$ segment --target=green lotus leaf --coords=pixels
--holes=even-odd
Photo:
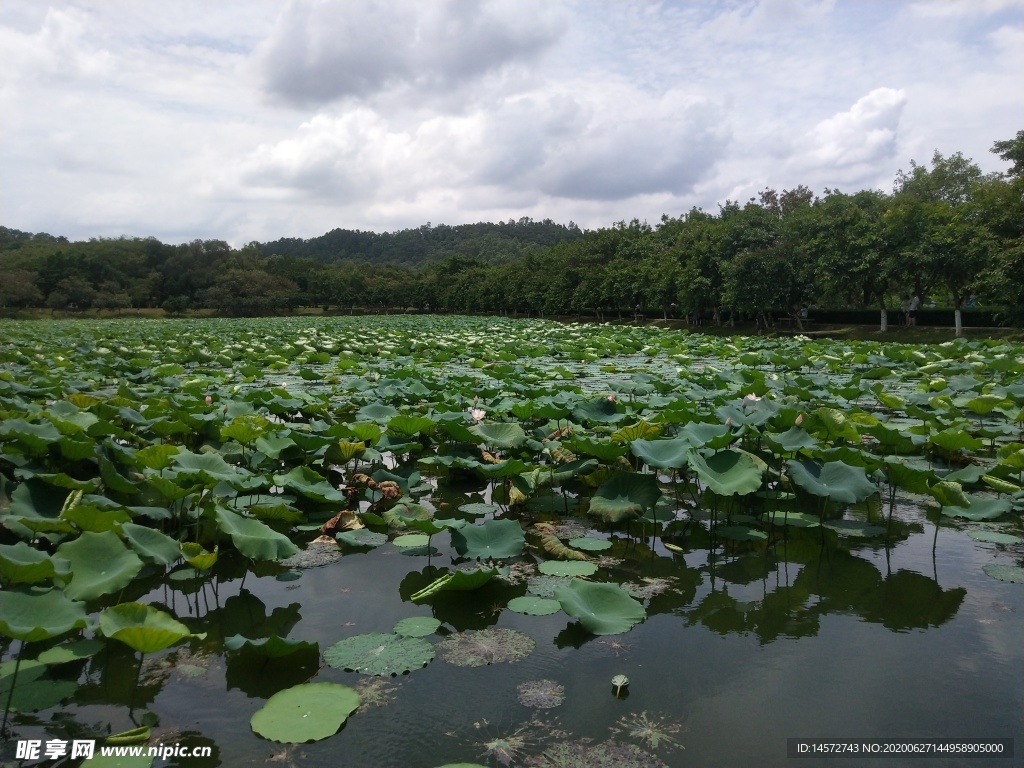
[[[657,436],[661,431],[660,425],[654,424],[650,424],[643,420],[634,424],[621,428],[615,432],[610,437],[613,442],[628,443],[639,440],[649,440]]]
[[[560,561],[550,560],[542,562],[538,565],[538,570],[543,574],[549,576],[588,576],[597,572],[598,567],[595,563],[588,561]]]
[[[778,525],[783,526],[788,525],[799,528],[805,528],[816,527],[821,524],[818,516],[805,512],[781,511],[770,514],[770,522],[774,525]]]
[[[87,623],[84,603],[71,600],[64,592],[57,590],[37,591],[33,590],[7,589],[0,591],[0,634],[28,642],[34,642],[60,636],[74,629],[84,628]]]
[[[278,521],[289,525],[293,525],[300,522],[303,518],[302,512],[286,503],[282,502],[276,503],[260,503],[254,504],[248,507],[248,511],[251,516],[263,521]]]
[[[469,591],[474,590],[482,586],[500,573],[497,568],[479,568],[470,570],[459,570],[444,575],[436,579],[424,588],[410,596],[411,602],[421,602],[443,591]]]
[[[767,534],[762,531],[744,526],[718,526],[716,529],[716,534],[721,537],[736,541],[762,541],[767,539]]]
[[[186,638],[195,637],[186,626],[169,615],[148,605],[140,603],[122,603],[106,609],[100,614],[99,629],[105,637],[123,642],[135,651],[146,654],[157,652],[177,643]]]
[[[459,505],[458,511],[471,515],[478,516],[499,514],[502,510],[498,505],[491,503],[475,502]]]
[[[223,457],[215,453],[203,453],[197,454],[187,450],[182,450],[172,457],[172,463],[180,476],[194,478],[205,485],[212,486],[221,481],[230,483],[235,482],[250,474],[247,471],[231,465],[226,462]]]
[[[369,675],[399,675],[424,667],[433,660],[435,653],[434,645],[420,638],[374,632],[348,638],[332,645],[324,651],[324,661],[333,667]]]
[[[600,517],[607,522],[616,522],[641,516],[645,510],[653,509],[661,495],[655,475],[621,472],[597,488],[590,502],[589,513]]]
[[[284,743],[304,743],[317,741],[333,736],[361,703],[358,693],[347,686],[328,682],[317,682],[297,685],[274,694],[251,718],[250,723],[253,732],[269,740]]]
[[[1005,533],[994,531],[980,530],[982,531],[971,531],[967,534],[973,539],[984,542],[1000,544],[1019,544],[1024,543],[1024,541],[1021,537]]]
[[[583,537],[579,538],[571,539],[567,542],[569,546],[581,550],[595,552],[609,550],[612,546],[612,542],[606,539],[601,539],[589,537]]]
[[[426,534],[405,534],[395,538],[392,542],[396,546],[401,548],[420,547],[428,546],[430,540],[430,536]]]
[[[670,468],[679,469],[687,466],[687,454],[692,445],[689,439],[685,437],[678,437],[670,439],[658,440],[637,439],[630,444],[630,451],[644,462],[648,467],[666,469]]]
[[[848,418],[845,412],[835,408],[823,407],[814,410],[813,414],[821,425],[828,440],[844,439],[854,442],[859,441],[860,435],[855,426]]]
[[[908,491],[923,495],[928,493],[930,485],[935,481],[935,473],[930,470],[918,469],[898,460],[892,460],[885,463],[882,469],[887,478],[889,483]]]
[[[355,547],[371,547],[375,548],[388,542],[385,534],[373,532],[367,529],[363,528],[358,530],[344,531],[336,534],[336,539],[347,545]]]
[[[957,505],[942,505],[942,515],[965,519],[976,522],[994,520],[1011,512],[1013,507],[1012,502],[1008,499],[1001,499],[973,496],[965,497],[969,502],[969,506]]]
[[[479,525],[469,525],[457,530],[451,529],[451,540],[458,554],[469,559],[500,559],[518,556],[523,551],[525,544],[525,535],[518,521],[503,519],[487,520]]]
[[[982,476],[981,480],[987,485],[999,493],[1010,494],[1012,495],[1021,491],[1021,487],[1015,484],[987,474]]]
[[[273,478],[274,484],[288,489],[320,503],[345,502],[347,497],[335,488],[316,472],[305,466],[294,468],[286,474],[275,474]]]
[[[839,535],[844,536],[866,538],[872,538],[884,535],[886,534],[886,528],[872,525],[866,523],[853,520],[832,520],[824,523],[824,527],[836,531]]]
[[[376,422],[382,424],[399,414],[398,410],[390,406],[379,403],[374,403],[363,406],[359,409],[356,414],[357,421],[367,421]]]
[[[163,566],[172,565],[181,555],[181,551],[178,541],[155,529],[127,522],[121,525],[121,532],[131,548],[146,562]]]
[[[769,432],[765,434],[765,439],[769,444],[785,453],[793,454],[802,450],[814,450],[820,448],[820,442],[800,427],[794,425],[785,432],[776,434]]]
[[[420,416],[413,416],[405,414],[401,414],[391,418],[387,423],[387,428],[389,432],[406,437],[415,437],[419,435],[427,434],[433,430],[436,424],[432,419]]]
[[[764,471],[764,464],[747,452],[735,449],[720,450],[706,458],[696,451],[691,450],[688,460],[690,467],[712,492],[721,496],[743,495],[755,492],[760,488]]]
[[[314,652],[319,654],[319,643],[299,640],[291,640],[281,637],[276,634],[272,634],[265,638],[252,639],[239,634],[224,639],[224,647],[229,650],[236,651],[247,649],[267,658],[279,658],[292,655],[298,652]]]
[[[272,460],[288,461],[300,458],[303,454],[303,450],[292,437],[285,437],[264,434],[255,440],[255,449]]]
[[[1003,581],[1019,584],[1024,584],[1024,567],[999,564],[986,564],[983,568],[984,572],[991,577]]]
[[[346,464],[354,459],[362,457],[366,450],[366,445],[362,442],[350,442],[346,440],[342,440],[329,446],[325,456],[325,462],[337,464]]]
[[[433,617],[427,616],[414,616],[399,621],[392,630],[396,634],[405,637],[425,637],[434,634],[441,625],[441,621]]]
[[[514,612],[529,615],[543,616],[553,614],[561,610],[561,605],[557,600],[531,596],[522,596],[511,599],[507,607]]]
[[[180,549],[185,561],[195,569],[199,571],[207,570],[215,564],[218,558],[218,549],[216,546],[213,551],[207,551],[200,544],[193,542],[181,542]]]
[[[877,492],[877,488],[868,478],[863,468],[851,466],[841,461],[834,461],[823,464],[807,460],[788,460],[787,465],[790,478],[796,486],[815,496],[824,497],[841,504],[851,504],[861,501]]]
[[[18,542],[12,545],[0,545],[0,579],[5,585],[16,583],[32,584],[49,579],[67,580],[70,576],[70,564],[65,560],[53,557],[23,542]]]
[[[0,423],[0,438],[9,438],[15,440],[27,449],[31,455],[40,456],[46,454],[49,449],[50,444],[57,442],[61,437],[60,431],[50,422],[35,424],[19,418],[9,418]]]
[[[597,440],[581,435],[575,435],[570,439],[563,441],[564,446],[575,453],[594,457],[605,462],[610,462],[629,452],[629,446],[609,440]]]
[[[579,620],[585,629],[595,635],[612,635],[627,632],[636,624],[644,620],[646,615],[643,605],[618,586],[613,584],[590,582],[574,578],[567,586],[556,587],[554,595],[565,613]]]
[[[131,515],[124,508],[100,509],[90,504],[79,504],[61,512],[61,518],[73,523],[79,530],[97,532],[109,531],[118,529],[122,524],[131,520]]]
[[[614,424],[625,419],[626,415],[617,411],[616,403],[606,397],[579,403],[572,411],[573,419],[580,423],[587,422],[602,424]]]
[[[13,712],[34,712],[54,708],[62,701],[73,695],[78,687],[76,682],[68,680],[45,680],[37,679],[23,682],[19,669],[19,675],[12,694],[9,687],[0,688],[0,696],[6,704],[9,700],[9,709]]]
[[[964,493],[961,484],[957,482],[944,480],[935,484],[929,488],[929,493],[943,507],[949,506],[965,508],[971,506],[971,501]]]
[[[217,506],[216,519],[221,532],[229,535],[235,548],[245,556],[254,560],[281,560],[298,553],[298,547],[286,537],[258,520],[244,517],[224,507]]]
[[[526,434],[520,425],[516,423],[489,423],[485,422],[476,424],[469,428],[470,432],[482,439],[485,444],[493,448],[507,451],[517,449],[526,443]]]
[[[77,539],[63,543],[56,549],[56,554],[70,563],[73,577],[65,588],[66,595],[73,600],[88,600],[120,590],[129,584],[143,567],[143,562],[135,553],[128,549],[118,536],[109,530],[101,533],[84,532]]]
[[[503,628],[491,628],[479,631],[467,631],[451,635],[442,640],[438,647],[441,658],[446,662],[461,667],[476,667],[499,663],[513,663],[523,659],[535,650],[536,644],[531,637],[515,630]]]
[[[244,445],[253,443],[266,432],[271,423],[267,418],[256,414],[250,413],[237,416],[228,424],[221,428],[220,432],[222,440],[233,440]]]
[[[93,656],[101,650],[105,645],[102,640],[95,638],[77,640],[47,649],[38,655],[37,660],[46,665],[55,665],[79,661]]]
[[[959,451],[968,450],[975,451],[983,447],[984,441],[979,438],[975,438],[962,429],[949,429],[932,434],[928,442],[948,451]]]
[[[992,393],[988,393],[973,398],[969,400],[964,404],[967,409],[978,415],[986,415],[992,412],[995,408],[1005,404],[1008,402],[1004,396]]]
[[[716,450],[728,446],[735,438],[728,425],[722,424],[715,424],[690,421],[679,432],[679,437],[688,440],[693,448],[698,449],[706,447]]]

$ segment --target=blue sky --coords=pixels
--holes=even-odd
[[[284,3],[273,0],[104,0],[48,3],[37,0],[4,0],[0,10],[0,225],[79,238],[98,236],[154,236],[168,242],[221,237],[238,246],[252,240],[315,236],[336,227],[381,231],[441,223],[455,224],[532,216],[594,228],[635,217],[653,223],[696,206],[713,211],[728,198],[743,201],[765,188],[890,189],[897,170],[928,161],[934,150],[965,153],[989,172],[1003,169],[989,147],[1024,128],[1024,0],[735,0],[724,2],[388,0],[324,0]]]

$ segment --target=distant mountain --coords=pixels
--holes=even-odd
[[[564,242],[571,242],[584,236],[582,230],[572,222],[568,225],[557,224],[548,219],[538,222],[526,217],[506,222],[432,226],[428,223],[415,229],[407,229],[389,233],[378,233],[356,230],[335,229],[323,235],[309,239],[287,238],[259,244],[261,255],[268,257],[275,255],[314,259],[326,263],[344,260],[419,267],[435,262],[452,255],[479,258],[491,263],[499,263]]]

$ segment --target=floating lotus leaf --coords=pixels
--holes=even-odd
[[[970,506],[951,505],[942,507],[942,514],[947,516],[960,518],[978,522],[998,519],[1011,511],[1013,506],[1009,499],[1001,499],[972,496],[967,497]]]
[[[518,556],[523,551],[525,544],[525,534],[516,520],[498,519],[486,521],[480,525],[466,526],[458,530],[452,529],[451,534],[452,543],[459,555],[471,559],[499,559]]]
[[[6,589],[0,591],[0,634],[28,642],[44,640],[62,635],[74,629],[84,628],[87,622],[84,604],[70,600],[61,590],[38,591],[34,590]]]
[[[999,564],[986,564],[983,568],[984,572],[991,577],[1003,581],[1019,584],[1024,584],[1024,567],[1014,566]]]
[[[427,616],[416,616],[409,617],[398,622],[393,629],[394,633],[404,637],[425,637],[434,634],[441,625],[441,621],[433,617]]]
[[[385,534],[373,532],[364,528],[355,530],[345,531],[336,534],[336,539],[341,542],[347,545],[357,547],[371,547],[375,548],[386,543],[389,540]]]
[[[29,584],[51,579],[67,580],[70,576],[69,571],[70,565],[66,560],[55,558],[23,542],[18,542],[12,545],[0,545],[0,579],[4,584],[23,583]]]
[[[216,518],[221,532],[227,534],[238,551],[245,556],[254,560],[282,560],[296,554],[299,549],[289,539],[258,520],[244,517],[224,507],[217,507]]]
[[[565,696],[564,686],[554,681],[544,679],[540,680],[533,680],[522,683],[517,687],[517,697],[519,702],[525,706],[538,709],[547,709],[559,706],[564,702]]]
[[[597,583],[574,579],[567,586],[556,588],[555,596],[565,613],[579,620],[585,629],[595,635],[612,635],[628,632],[634,625],[646,619],[646,613],[642,604],[633,598],[622,588],[613,584]]]
[[[477,516],[481,516],[491,514],[497,514],[501,512],[501,508],[497,504],[478,502],[471,502],[459,506],[458,510],[467,514]]]
[[[477,589],[499,575],[498,568],[478,568],[470,570],[460,570],[446,574],[436,579],[427,586],[410,596],[411,602],[421,602],[443,591],[471,591]]]
[[[868,478],[863,468],[851,466],[841,461],[834,461],[823,464],[807,460],[789,460],[787,465],[790,478],[795,485],[813,495],[826,498],[841,504],[851,504],[861,501],[877,492],[877,488]]]
[[[687,453],[693,445],[687,437],[677,437],[672,439],[658,440],[636,439],[630,445],[630,451],[639,458],[649,467],[667,469],[681,469],[687,465]]]
[[[516,662],[526,657],[535,649],[536,643],[531,637],[515,630],[503,628],[494,628],[478,631],[469,631],[451,635],[443,640],[438,646],[440,658],[445,661],[456,666],[467,667],[475,667],[504,662]]]
[[[35,712],[52,708],[73,695],[78,687],[76,681],[64,680],[50,680],[36,679],[23,681],[20,668],[19,673],[12,695],[9,686],[0,686],[0,697],[6,704],[9,699],[9,709],[13,712]]]
[[[418,637],[405,637],[395,634],[374,632],[348,638],[332,645],[324,651],[324,661],[333,667],[369,675],[399,675],[424,667],[433,660],[435,653],[434,646]]]
[[[1005,533],[993,531],[970,531],[967,535],[976,540],[990,543],[1003,544],[1017,544],[1024,543],[1024,539],[1020,537]]]
[[[569,540],[568,545],[575,548],[591,552],[606,551],[612,547],[612,542],[606,539],[600,539],[588,537],[582,537]]]
[[[522,596],[511,599],[507,605],[508,609],[514,612],[529,615],[543,616],[553,614],[562,609],[557,600],[533,596]]]
[[[128,549],[117,535],[110,531],[100,533],[84,532],[76,539],[62,544],[56,549],[56,554],[70,563],[73,577],[64,590],[68,597],[75,600],[88,600],[117,591],[128,585],[143,567],[143,562],[136,554]]]
[[[391,543],[400,548],[423,547],[428,545],[430,540],[430,536],[426,534],[406,534],[396,537]]]
[[[319,653],[319,643],[299,640],[291,640],[282,638],[273,633],[269,637],[256,639],[249,638],[242,635],[235,635],[224,639],[224,647],[229,650],[236,651],[246,648],[268,658],[278,658],[292,655],[298,652],[314,652]]]
[[[170,565],[179,559],[181,551],[178,541],[155,529],[127,522],[121,525],[121,532],[131,548],[146,562],[162,566]]]
[[[590,502],[589,513],[595,515],[608,522],[616,522],[641,516],[644,511],[654,507],[661,495],[656,476],[629,472],[621,472],[597,488]]]
[[[718,536],[735,541],[762,541],[767,539],[767,534],[762,531],[744,526],[718,526],[715,531]]]
[[[526,435],[522,427],[515,423],[488,423],[484,422],[471,426],[469,431],[482,439],[485,444],[493,448],[506,451],[517,449],[526,443]]]
[[[743,495],[755,492],[761,487],[764,465],[752,455],[744,451],[733,449],[724,449],[706,457],[695,451],[690,451],[688,461],[691,468],[708,488],[720,496]]]
[[[886,528],[872,525],[853,520],[836,520],[824,523],[824,527],[828,528],[837,532],[840,536],[845,536],[865,538],[871,538],[886,535]]]
[[[782,526],[789,525],[799,528],[805,528],[816,527],[820,525],[820,520],[818,516],[803,512],[782,511],[771,513],[770,518],[770,522],[774,525],[778,525]]]
[[[317,741],[332,736],[360,705],[360,698],[356,691],[346,686],[328,682],[301,684],[276,693],[250,719],[251,729],[259,735],[272,741],[287,743],[303,743]]]
[[[542,574],[550,576],[587,576],[597,572],[598,567],[595,563],[587,561],[559,561],[549,560],[539,564],[538,569]]]
[[[140,653],[147,654],[162,650],[186,638],[194,636],[186,626],[169,615],[148,605],[140,603],[123,603],[104,610],[100,615],[99,629],[105,637],[118,640]]]

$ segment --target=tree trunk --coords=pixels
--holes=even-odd
[[[883,332],[887,332],[888,328],[888,323],[887,310],[883,307],[880,312],[881,312],[880,329]]]
[[[955,316],[955,333],[956,337],[963,337],[963,331],[962,316],[961,309],[957,307],[954,314]]]

